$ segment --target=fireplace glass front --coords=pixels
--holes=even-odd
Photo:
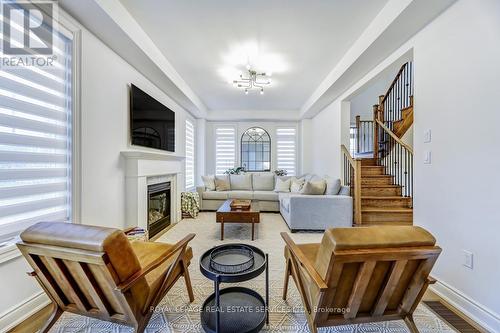
[[[157,234],[170,225],[171,195],[171,182],[166,182],[164,183],[154,184],[148,186],[148,233],[150,238]]]

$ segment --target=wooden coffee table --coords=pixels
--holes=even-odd
[[[260,212],[259,205],[258,201],[252,200],[251,208],[248,210],[231,210],[230,205],[233,199],[229,199],[224,202],[221,207],[217,210],[216,215],[216,222],[221,224],[221,240],[225,239],[224,238],[224,224],[229,223],[252,223],[252,240],[254,240],[254,228],[256,223],[260,223]]]

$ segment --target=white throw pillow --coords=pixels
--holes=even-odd
[[[277,192],[290,192],[291,179],[282,179],[278,177],[276,177],[276,183],[274,191]]]
[[[215,176],[215,181],[216,191],[228,191],[231,189],[230,186],[230,182],[228,174],[223,176]]]
[[[303,179],[292,178],[291,181],[290,192],[293,193],[300,193],[301,190],[305,182],[305,180]]]
[[[327,184],[325,180],[320,180],[318,181],[306,181],[303,186],[300,193],[302,194],[309,195],[322,195],[325,193],[326,187]]]
[[[215,182],[215,177],[214,175],[210,175],[208,176],[201,176],[202,180],[204,184],[206,192],[207,191],[215,191],[216,187]]]
[[[336,179],[328,176],[325,176],[326,184],[326,190],[325,194],[328,195],[337,195],[339,192],[341,188],[341,183],[340,179]]]

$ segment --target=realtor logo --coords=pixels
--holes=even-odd
[[[4,55],[51,55],[53,50],[53,25],[52,19],[54,16],[54,3],[51,1],[2,1],[3,37],[3,51]]]

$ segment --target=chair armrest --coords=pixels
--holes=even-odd
[[[121,283],[117,285],[115,289],[121,291],[122,293],[125,292],[134,286],[139,280],[152,271],[157,268],[183,248],[187,246],[188,242],[192,240],[195,236],[195,234],[191,233],[178,242],[164,255],[159,257],[152,262],[144,268],[138,271]]]
[[[300,248],[296,245],[289,235],[288,233],[282,232],[281,235],[289,249],[293,257],[297,260],[298,264],[302,266],[305,270],[311,279],[316,285],[321,292],[328,289],[327,285],[319,274],[315,269],[312,264],[303,253]]]

